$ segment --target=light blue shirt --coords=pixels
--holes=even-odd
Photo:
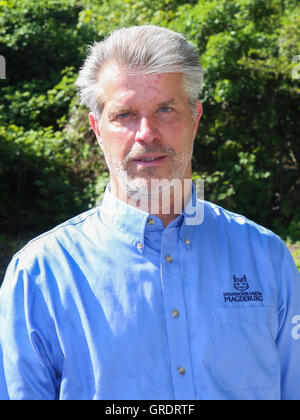
[[[234,400],[243,399],[300,399],[300,274],[283,242],[274,234],[241,216],[234,214],[208,202],[197,202],[198,206],[204,206],[204,221],[199,224],[187,223],[191,215],[184,212],[165,229],[158,218],[119,201],[106,189],[103,204],[74,218],[33,240],[15,255],[9,266],[1,289],[0,346],[0,399],[131,399],[135,400],[204,399]]]

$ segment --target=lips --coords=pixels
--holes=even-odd
[[[166,157],[166,155],[161,155],[147,154],[149,155],[144,155],[138,156],[138,157],[133,159],[134,161],[139,162],[152,162],[160,160]]]
[[[146,166],[146,167],[159,165],[164,161],[167,156],[168,155],[155,155],[149,154],[151,155],[143,155],[136,157],[138,158],[133,159],[134,162],[141,166]]]
[[[148,158],[136,159],[139,161],[146,162],[153,161],[161,158],[157,158],[153,157],[152,158]]]

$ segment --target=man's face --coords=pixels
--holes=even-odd
[[[96,121],[90,113],[90,122],[94,130],[104,154],[110,173],[110,180],[119,187],[127,189],[127,194],[138,192],[142,193],[150,191],[151,179],[161,180],[166,178],[170,181],[177,179],[191,178],[191,161],[193,145],[202,111],[202,107],[199,100],[196,105],[197,115],[193,117],[190,105],[183,87],[183,75],[179,73],[151,74],[129,74],[128,70],[119,68],[114,65],[107,65],[100,75],[99,82],[103,87],[104,107],[100,122]]]

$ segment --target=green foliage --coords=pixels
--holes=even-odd
[[[274,230],[285,238],[295,241],[300,240],[300,188],[299,173],[300,145],[299,141],[300,81],[291,75],[296,64],[292,62],[293,57],[300,54],[300,6],[297,0],[94,0],[0,0],[0,53],[7,59],[7,79],[0,81],[0,230],[7,233],[40,232],[95,204],[103,192],[108,179],[107,168],[87,121],[88,111],[80,106],[75,94],[74,81],[87,50],[87,45],[106,36],[117,27],[151,23],[167,27],[183,33],[199,51],[205,75],[201,98],[204,108],[193,159],[194,176],[205,178],[205,198],[231,210],[241,213]]]
[[[293,257],[296,265],[299,271],[300,271],[300,246],[299,249],[292,254]]]
[[[83,56],[79,54],[80,46],[91,39],[96,33],[78,26],[78,18],[82,8],[76,0],[44,0],[40,1],[30,0],[9,0],[0,2],[0,42],[2,53],[9,64],[8,73],[9,80],[13,83],[35,80],[43,80],[44,88],[48,88],[58,81],[60,70],[71,64],[78,66]]]
[[[74,73],[74,67],[67,67],[59,73],[61,78],[56,85],[44,93],[36,91],[37,87],[35,82],[28,82],[16,87],[12,86],[4,87],[2,91],[2,104],[6,111],[3,116],[7,122],[16,121],[21,125],[26,127],[35,128],[42,126],[47,126],[52,124],[57,125],[56,117],[62,116],[66,117],[70,103],[75,94],[74,82],[76,77]]]
[[[206,197],[226,207],[243,214],[275,230],[282,235],[299,239],[300,188],[299,181],[299,117],[300,106],[299,99],[299,81],[292,78],[292,56],[299,53],[300,25],[299,18],[300,6],[296,1],[226,0],[200,2],[194,6],[178,8],[176,17],[171,23],[170,27],[188,34],[190,41],[198,47],[205,72],[205,82],[203,86],[202,97],[204,108],[204,115],[200,125],[200,132],[194,155],[194,168],[198,175],[206,179]]]
[[[52,126],[44,129],[24,131],[23,127],[12,125],[0,128],[0,173],[1,181],[0,185],[1,207],[1,220],[0,224],[2,232],[10,232],[41,231],[73,215],[74,209],[83,211],[88,203],[88,198],[82,194],[83,182],[74,172],[71,166],[73,160],[71,142],[61,131],[53,131]]]

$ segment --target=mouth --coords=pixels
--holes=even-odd
[[[161,164],[167,157],[167,155],[142,155],[132,160],[136,163],[142,166],[155,166]]]

